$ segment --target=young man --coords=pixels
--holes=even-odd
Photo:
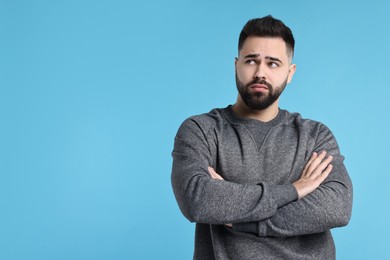
[[[351,215],[352,201],[352,186],[336,141],[330,130],[321,123],[303,118],[298,114],[279,109],[279,97],[288,83],[292,80],[296,67],[292,62],[294,50],[294,38],[290,29],[281,21],[268,16],[262,18],[249,20],[241,32],[238,46],[239,54],[235,61],[237,90],[239,94],[235,104],[222,109],[215,109],[206,114],[191,117],[182,124],[175,139],[173,154],[172,186],[179,206],[183,214],[191,221],[196,222],[195,246],[194,259],[335,259],[335,249],[330,229],[348,224]]]

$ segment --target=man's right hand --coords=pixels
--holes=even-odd
[[[319,154],[314,152],[305,167],[299,180],[293,183],[293,184],[297,191],[299,198],[300,199],[304,197],[313,191],[327,178],[331,171],[333,166],[330,163],[334,157],[330,156],[326,157],[326,153],[327,152],[323,151]]]

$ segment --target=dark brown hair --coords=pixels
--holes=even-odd
[[[263,17],[249,20],[243,28],[241,32],[239,37],[238,48],[239,52],[241,50],[245,41],[249,36],[268,37],[281,37],[286,44],[287,54],[293,56],[294,50],[295,41],[292,32],[289,27],[288,27],[280,20],[274,18],[270,15]]]

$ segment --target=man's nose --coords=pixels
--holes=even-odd
[[[266,77],[265,73],[265,69],[263,65],[264,64],[259,64],[257,67],[256,71],[253,78],[256,79],[265,79]]]

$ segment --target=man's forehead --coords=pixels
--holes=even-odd
[[[286,44],[281,37],[261,37],[249,36],[245,41],[242,48],[239,52],[240,56],[243,57],[250,55],[253,57],[257,55],[257,57],[276,56],[280,58],[288,58]]]

